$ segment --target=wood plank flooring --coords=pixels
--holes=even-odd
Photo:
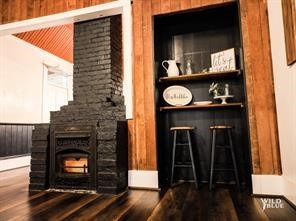
[[[36,221],[45,220],[101,220],[103,221],[116,220],[140,221],[144,220],[155,221],[169,221],[180,220],[189,221],[193,220],[210,221],[230,221],[234,220],[251,221],[256,221],[267,220],[276,221],[280,220],[287,221],[292,221],[296,220],[296,212],[283,198],[274,198],[281,202],[282,208],[267,208],[263,210],[263,202],[271,202],[271,198],[258,198],[253,197],[246,191],[239,192],[229,187],[218,186],[211,192],[208,191],[208,186],[204,185],[197,191],[193,183],[185,183],[176,185],[172,188],[160,191],[136,190],[129,190],[118,195],[92,194],[65,193],[44,191],[31,194],[28,191],[28,181],[29,167],[8,171],[0,172],[0,221],[17,220],[23,221],[30,220]]]

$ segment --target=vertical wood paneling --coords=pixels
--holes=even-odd
[[[181,8],[181,3],[179,3],[183,0],[172,0],[171,3],[171,5],[170,10],[173,11],[179,11]]]
[[[4,150],[5,142],[4,136],[5,134],[5,125],[1,125],[0,123],[0,156],[5,156],[5,148]]]
[[[129,119],[131,120],[128,120],[128,153],[128,157],[129,161],[128,162],[129,170],[135,169],[137,164],[137,159],[138,159],[136,154],[135,139],[135,133],[134,126],[135,124],[133,119]]]
[[[8,13],[9,1],[7,0],[2,0],[2,13],[1,11],[2,17],[2,21],[3,23],[7,23],[8,21]]]
[[[225,3],[225,0],[201,0],[202,2],[202,6],[205,6],[213,4],[221,4]]]
[[[280,174],[280,162],[278,142],[277,127],[274,98],[272,97],[274,93],[272,73],[271,59],[266,11],[266,2],[257,0],[251,1],[241,0],[241,21],[242,25],[245,66],[248,102],[248,109],[250,130],[253,173]],[[176,2],[174,2],[172,8],[172,1],[164,0],[151,0],[152,4],[152,15],[168,13],[178,11]],[[185,9],[201,7],[205,7],[209,5],[236,2],[233,0],[193,0],[189,1],[180,1],[180,9]],[[137,45],[135,51],[141,48],[138,44],[143,43],[143,57],[150,56],[152,59],[153,53],[146,48],[147,42],[151,42],[149,35],[144,34],[150,26],[143,26],[142,29],[138,26],[135,32],[143,31],[144,39],[136,34],[134,36],[135,40],[134,45]],[[151,73],[153,68],[148,66],[145,62],[140,60],[136,55],[134,65],[135,76]],[[155,150],[148,143],[151,137],[147,136],[147,130],[135,129],[136,136],[144,135],[146,144],[146,151]],[[146,113],[137,114],[142,107],[134,107],[138,110],[134,120],[138,122],[134,124],[138,128],[142,117],[147,118],[149,114],[146,109],[140,110]],[[134,19],[138,23],[151,13],[145,9],[145,15],[135,14]],[[145,99],[150,96],[153,97],[154,93],[145,89],[143,93],[151,93],[145,95]],[[146,76],[144,86],[149,88],[150,80]],[[144,146],[136,142],[134,149],[142,149]],[[135,90],[142,91],[143,84],[139,84],[139,86],[135,86]],[[135,95],[135,100],[139,99],[143,99],[143,96]],[[141,4],[142,1],[136,0],[133,2]],[[134,80],[138,83],[139,76]],[[144,70],[139,65],[145,66]],[[143,162],[140,158],[138,162]]]
[[[146,156],[146,142],[145,117],[145,113],[146,113],[144,104],[145,96],[144,71],[143,67],[144,65],[143,56],[144,52],[143,47],[143,13],[142,9],[143,5],[143,1],[135,1],[133,4],[133,16],[137,19],[133,19],[134,58],[134,66],[133,70],[134,76],[134,82],[136,82],[134,85],[134,116],[135,114],[134,123],[134,140],[135,142],[133,147],[137,157],[136,164],[132,169],[138,169],[145,168],[146,160],[144,157]]]
[[[269,159],[263,159],[269,163],[271,157],[271,165],[273,166],[272,170],[267,163],[265,165],[266,169],[262,167],[262,171],[268,171],[273,174],[273,173],[280,174],[281,172],[280,158],[279,147],[278,135],[277,124],[276,109],[274,93],[274,86],[272,65],[271,54],[271,49],[269,35],[269,29],[267,13],[267,2],[263,1],[259,1],[260,23],[261,27],[262,41],[261,47],[262,49],[261,56],[263,59],[262,63],[264,64],[264,70],[262,70],[265,74],[265,78],[263,82],[258,82],[257,86],[260,87],[259,85],[265,85],[265,91],[264,91],[266,103],[265,104],[266,106],[265,113],[268,113],[268,116],[264,116],[267,122],[268,128],[268,135],[267,139],[270,143],[270,147],[266,149],[270,156]],[[262,148],[267,144],[264,142]],[[266,154],[264,153],[263,157],[265,158]],[[266,99],[267,96],[270,99]],[[260,113],[262,112],[260,109]]]
[[[203,0],[191,0],[191,6],[192,8],[196,7],[200,7],[201,5],[201,1]]]
[[[247,90],[251,144],[253,167],[253,173],[258,174],[278,174],[281,172],[276,118],[274,92],[272,75],[272,71],[269,36],[268,33],[267,8],[266,3],[259,0],[253,1],[241,0],[240,3],[242,23],[242,30],[245,64],[246,64],[245,69]]]
[[[48,7],[47,0],[40,0],[40,15],[47,15],[48,13]]]
[[[161,11],[162,13],[166,13],[171,12],[171,7],[170,9],[171,5],[171,0],[160,0],[161,4]]]
[[[17,139],[18,135],[17,132],[17,125],[12,125],[11,128],[11,143],[10,147],[11,153],[15,153],[19,150],[16,148],[18,148],[16,144],[17,144]]]
[[[40,17],[41,13],[41,9],[40,11],[41,7],[41,0],[34,0],[33,16],[34,17]]]
[[[152,4],[152,13],[155,14],[160,14],[161,12],[161,2],[158,0],[151,0]]]
[[[66,5],[64,6],[65,8],[65,10],[72,10],[76,8],[76,0],[66,0],[64,1]]]
[[[10,156],[11,154],[11,140],[10,133],[9,133],[11,129],[11,125],[6,125],[4,132],[4,153],[5,155],[3,156]]]
[[[286,54],[287,64],[290,65],[295,62],[296,62],[296,4],[295,0],[282,0],[282,4],[283,18],[284,26],[285,38]]]
[[[181,0],[180,2],[180,6],[181,10],[183,10],[191,8],[191,0]]]
[[[21,124],[0,124],[0,157],[4,157],[11,156],[26,154],[30,153],[30,151],[32,144],[31,140],[33,125]]]
[[[26,12],[27,18],[33,18],[34,16],[34,0],[27,0],[26,3],[27,3],[25,8],[27,12],[27,14]],[[11,7],[10,5],[9,7]]]
[[[223,3],[223,0],[201,0],[201,6],[205,6],[213,4],[219,4]]]
[[[0,3],[1,14],[0,23],[1,24],[33,18],[62,12],[75,9],[91,6],[104,3],[115,1],[116,0],[2,0]]]
[[[0,5],[0,13],[1,11],[0,16],[0,25],[2,22],[2,15],[3,7],[3,3],[1,0]]]
[[[155,122],[155,115],[154,87],[155,89],[154,82],[154,77],[153,64],[154,66],[153,57],[153,46],[152,20],[151,1],[143,1],[143,11],[146,11],[143,15],[143,48],[144,54],[142,55],[144,59],[144,72],[145,92],[144,90],[145,95],[145,99],[144,103],[146,112],[145,115],[146,152],[146,156],[147,163],[144,169],[153,170],[157,170],[156,153],[156,145]]]
[[[82,0],[76,0],[76,8],[79,8],[77,9],[82,8],[84,7],[84,1]]]

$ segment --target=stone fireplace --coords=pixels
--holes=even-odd
[[[122,92],[122,39],[121,16],[112,16],[74,24],[74,62],[73,85],[73,101],[62,107],[60,111],[51,112],[50,124],[42,124],[36,125],[32,137],[32,145],[30,183],[30,190],[59,189],[70,189],[95,190],[102,193],[116,193],[123,190],[127,187],[127,124],[125,118],[125,107]]]

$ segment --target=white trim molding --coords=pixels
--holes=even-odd
[[[0,160],[0,171],[3,171],[18,168],[31,165],[30,164],[31,158],[31,156],[25,156],[21,157],[11,158],[8,159]]]
[[[291,202],[296,206],[296,182],[295,180],[290,178],[290,177],[283,176],[283,188],[284,196]]]
[[[157,189],[159,188],[158,181],[158,171],[152,170],[129,170],[128,173],[128,185],[129,187],[146,188]]]
[[[283,186],[283,180],[282,176],[278,175],[256,175],[252,174],[252,180],[253,190],[253,194],[268,195],[284,195]]]

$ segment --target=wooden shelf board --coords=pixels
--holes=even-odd
[[[180,81],[195,80],[199,80],[215,78],[220,78],[225,77],[236,76],[241,74],[241,70],[235,70],[231,71],[216,72],[200,73],[196,73],[188,75],[183,75],[171,77],[163,77],[159,78],[159,82],[176,81]]]
[[[215,108],[232,107],[238,107],[242,108],[244,107],[243,103],[239,102],[235,103],[219,104],[201,105],[196,105],[178,106],[164,106],[160,107],[160,111],[171,110],[176,110],[193,109],[204,109]]]

